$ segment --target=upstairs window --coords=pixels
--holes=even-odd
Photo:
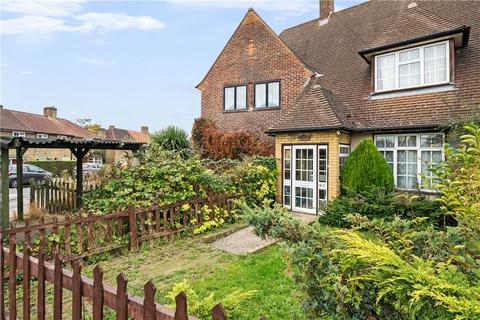
[[[279,107],[280,105],[280,81],[273,81],[275,82],[259,83],[255,84],[255,108],[262,109],[260,108]]]
[[[224,110],[227,111],[241,110],[246,109],[247,105],[247,88],[246,84],[241,86],[232,86],[224,88]]]
[[[417,87],[445,83],[449,81],[449,59],[448,40],[440,43],[426,45],[418,47],[377,56],[375,59],[375,91],[379,92],[384,91]]]
[[[12,134],[13,137],[25,137],[25,132],[17,131],[13,131]]]
[[[48,138],[48,134],[41,133],[37,133],[37,138],[46,139]]]

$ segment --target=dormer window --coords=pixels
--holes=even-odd
[[[443,42],[425,45],[395,52],[379,55],[375,57],[375,91],[378,92],[411,88],[448,83],[450,79],[448,40]]]

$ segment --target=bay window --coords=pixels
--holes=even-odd
[[[259,108],[278,107],[280,106],[280,81],[272,81],[274,82],[260,83],[255,84],[255,108]]]
[[[449,50],[448,41],[444,41],[439,43],[425,45],[396,52],[380,55],[375,58],[375,92],[399,89],[410,88],[445,83],[449,82]]]
[[[443,134],[439,133],[422,133],[420,134],[375,135],[375,143],[377,148],[383,155],[392,171],[396,187],[400,189],[415,190],[413,189],[434,190],[435,176],[431,170],[443,160]]]
[[[242,110],[246,109],[247,105],[247,87],[245,84],[240,86],[232,86],[224,88],[224,110],[227,111]]]

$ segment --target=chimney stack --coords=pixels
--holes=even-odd
[[[52,119],[56,119],[57,117],[57,108],[53,106],[47,106],[43,108],[44,113],[43,111],[44,116],[48,117]]]
[[[106,137],[106,129],[104,128],[99,128],[97,134],[101,139],[105,139]]]
[[[141,126],[141,131],[144,135],[148,136],[149,134],[149,130],[148,126]]]
[[[109,130],[111,130],[115,128],[115,126],[114,125],[110,125],[109,128]]]
[[[320,21],[328,19],[330,16],[334,11],[334,0],[319,0],[320,2]]]

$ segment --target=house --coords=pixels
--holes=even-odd
[[[126,142],[140,142],[148,144],[150,141],[150,136],[148,126],[142,126],[140,131],[129,130],[117,128],[113,125],[109,125],[108,129],[101,128],[98,133],[100,137],[106,140]],[[118,150],[105,150],[105,163],[110,164],[123,160],[127,154],[132,151]]]
[[[98,139],[98,136],[79,126],[67,120],[57,116],[57,108],[52,106],[43,107],[43,114],[36,114],[7,109],[0,105],[0,137],[21,137],[43,139]],[[45,149],[29,148],[24,156],[24,160],[28,161],[35,160],[73,160],[74,158],[71,152],[67,149]],[[15,150],[11,150],[10,158],[12,163],[15,158]]]
[[[243,128],[267,134],[275,140],[275,153],[279,168],[277,200],[292,210],[317,214],[326,203],[340,194],[340,170],[346,158],[362,139],[372,139],[390,166],[398,189],[434,192],[431,183],[421,175],[432,176],[428,169],[445,158],[442,149],[443,142],[449,142],[448,126],[480,116],[480,1],[369,1],[335,13],[333,0],[320,0],[320,14],[318,18],[287,29],[277,36],[253,9],[249,10],[217,59],[197,88],[201,91],[202,116],[209,118],[225,131]]]

